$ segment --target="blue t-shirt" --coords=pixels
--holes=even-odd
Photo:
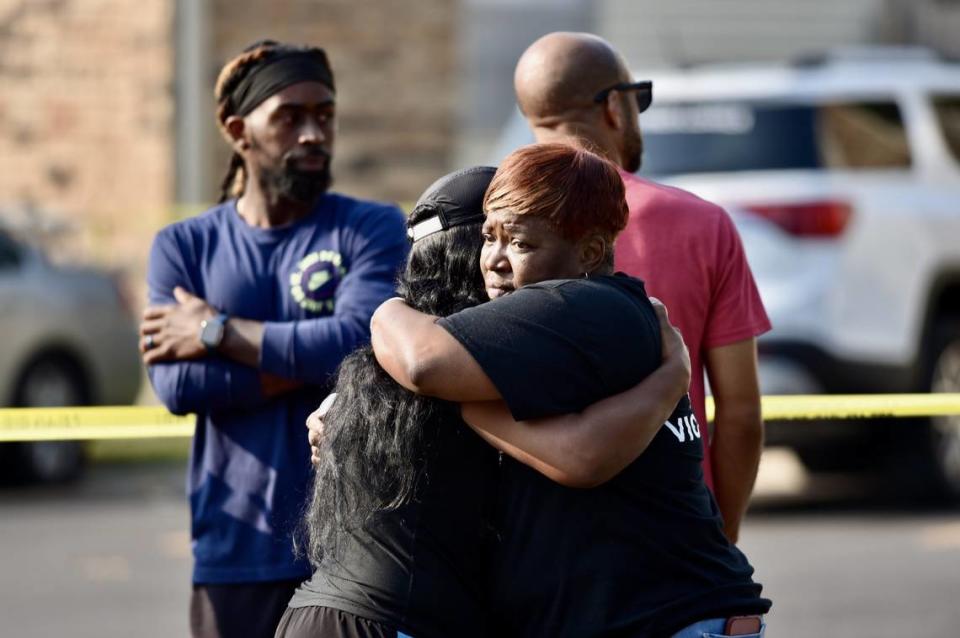
[[[236,583],[306,578],[312,572],[307,560],[295,560],[291,539],[301,514],[310,477],[309,450],[304,420],[319,404],[342,358],[369,339],[369,320],[377,305],[394,294],[396,276],[408,253],[404,216],[393,206],[327,193],[308,216],[284,228],[260,229],[243,222],[232,199],[196,217],[165,227],[155,238],[147,268],[150,304],[174,304],[173,288],[180,285],[230,316],[265,322],[259,370],[213,354],[198,360],[169,362],[150,366],[149,374],[158,398],[175,414],[197,413],[197,425],[192,447],[188,483],[191,508],[195,583]],[[264,398],[259,380],[262,372],[304,382],[304,388],[275,398]]]

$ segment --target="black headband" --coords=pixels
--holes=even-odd
[[[306,49],[280,53],[251,70],[239,83],[230,96],[234,113],[241,116],[246,116],[265,100],[285,88],[294,84],[313,81],[322,83],[332,91],[335,90],[332,70],[329,65],[325,52],[321,49]]]

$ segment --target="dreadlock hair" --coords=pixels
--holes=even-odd
[[[369,523],[376,514],[398,508],[411,501],[423,476],[425,463],[434,451],[430,447],[439,426],[460,414],[455,404],[414,394],[398,384],[382,369],[369,346],[350,354],[340,366],[336,383],[337,400],[324,418],[324,433],[312,491],[312,499],[308,502],[297,545],[301,553],[305,542],[307,556],[315,566],[327,559],[337,560],[338,542],[342,535]],[[405,271],[399,276],[398,293],[409,305],[425,313],[445,316],[488,300],[479,267],[481,222],[455,226],[414,242]],[[408,221],[408,227],[434,214],[427,210],[414,212]]]
[[[216,115],[218,127],[227,141],[232,144],[233,140],[226,126],[226,120],[233,115],[235,106],[231,98],[242,81],[256,68],[280,54],[295,51],[309,52],[313,51],[322,53],[322,49],[284,44],[271,40],[260,40],[249,45],[237,56],[227,62],[221,70],[216,82],[214,94],[217,105]],[[221,183],[220,203],[243,193],[246,179],[244,161],[241,155],[234,151],[230,158],[227,171]]]

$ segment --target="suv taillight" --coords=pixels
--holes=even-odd
[[[745,204],[743,208],[775,224],[788,233],[800,237],[836,237],[843,233],[852,216],[852,208],[847,202],[825,200],[810,202],[783,204]]]

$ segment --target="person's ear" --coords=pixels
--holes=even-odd
[[[585,274],[593,273],[605,266],[605,262],[608,252],[608,241],[600,235],[594,234],[586,237],[581,240],[579,244],[579,260]]]
[[[230,138],[234,150],[240,153],[249,149],[250,145],[247,139],[245,121],[242,116],[232,115],[225,120],[224,126]]]
[[[603,104],[603,117],[606,124],[617,131],[621,131],[625,129],[627,115],[624,110],[621,93],[617,91],[610,91],[607,96]]]

